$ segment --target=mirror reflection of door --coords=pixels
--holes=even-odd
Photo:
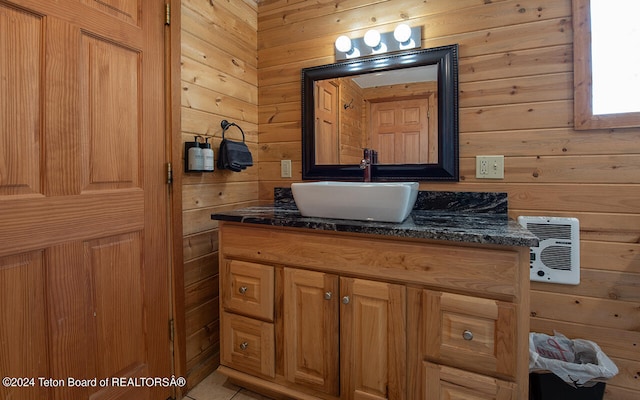
[[[431,93],[425,96],[418,96],[408,99],[401,100],[395,99],[371,101],[369,109],[370,116],[369,120],[370,138],[369,147],[378,150],[378,164],[426,164],[437,163],[437,125],[435,107],[436,103],[435,94]]]
[[[316,164],[339,164],[339,139],[338,128],[339,102],[338,85],[335,80],[316,81],[314,100],[315,98],[315,156]]]

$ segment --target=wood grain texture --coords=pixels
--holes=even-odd
[[[334,62],[333,42],[340,33],[361,37],[370,26],[390,31],[400,19],[423,27],[423,47],[458,43],[460,47],[460,93],[461,117],[460,153],[463,180],[457,184],[422,184],[423,190],[501,191],[509,194],[510,216],[540,215],[577,217],[581,220],[583,285],[575,288],[532,284],[534,293],[549,305],[558,298],[553,295],[569,294],[589,298],[589,309],[630,310],[636,319],[639,314],[624,302],[637,303],[634,291],[639,270],[640,185],[635,157],[640,153],[640,132],[637,128],[577,131],[573,127],[573,18],[571,1],[518,2],[510,0],[487,2],[470,0],[452,2],[441,0],[418,6],[406,0],[376,2],[352,0],[339,3],[284,0],[264,0],[256,7],[252,2],[216,3],[216,7],[230,7],[219,15],[240,14],[238,31],[257,26],[257,50],[247,51],[245,45],[232,50],[221,21],[211,32],[197,25],[208,25],[207,20],[199,16],[211,10],[191,11],[208,5],[187,3],[182,50],[185,61],[185,82],[225,87],[224,93],[238,93],[227,81],[246,82],[257,86],[258,100],[254,105],[257,123],[248,124],[259,157],[255,175],[250,178],[258,187],[258,198],[271,201],[274,188],[301,179],[301,146],[299,68]],[[555,326],[602,343],[604,351],[617,353],[617,345],[598,333],[603,330],[614,336],[633,336],[636,332],[609,327],[616,317],[569,323],[554,318],[538,328],[551,334]],[[215,135],[220,133],[219,120],[243,114],[229,111],[226,105],[215,112],[183,107],[183,132]],[[476,180],[473,168],[475,155],[505,154],[505,181],[489,182]],[[606,399],[628,399],[637,397],[640,385],[628,368],[607,385]],[[185,235],[215,234],[217,225],[208,221],[209,208],[184,212]],[[280,159],[293,159],[293,180],[285,180],[279,177]],[[247,175],[213,173],[227,183],[238,181]],[[619,353],[622,362],[640,362],[638,352]],[[185,175],[194,185],[217,178]],[[564,303],[554,305],[569,314],[573,308]],[[218,206],[238,207],[240,203],[223,203]],[[248,93],[234,104],[246,102]]]
[[[67,1],[46,2],[24,0],[0,5],[0,77],[1,150],[0,155],[0,242],[2,301],[2,328],[2,375],[86,379],[113,377],[170,376],[172,370],[168,326],[170,316],[168,228],[168,199],[165,181],[165,133],[164,116],[164,31],[162,2],[118,1]],[[79,387],[67,384],[39,392],[1,393],[2,398],[100,399],[134,397],[142,399],[167,398],[172,389],[160,387]],[[10,305],[30,319],[29,325],[20,319],[9,321],[4,318],[17,316],[5,306]],[[31,348],[28,353],[16,339],[17,328]],[[22,149],[16,149],[14,140],[22,141]]]
[[[371,236],[222,222],[221,227],[220,255],[222,263],[252,266],[243,270],[275,268],[274,316],[276,357],[276,375],[272,376],[258,370],[259,353],[240,354],[263,336],[260,327],[267,323],[259,316],[246,321],[243,328],[236,322],[222,320],[222,331],[244,329],[247,333],[234,334],[221,343],[223,353],[238,354],[224,358],[222,372],[266,394],[277,393],[276,398],[301,392],[324,399],[385,399],[426,398],[423,390],[431,390],[419,372],[425,360],[462,368],[458,374],[478,377],[467,383],[458,382],[460,392],[490,394],[495,392],[498,398],[525,398],[528,385],[528,347],[517,343],[528,343],[529,325],[529,298],[516,294],[529,289],[528,275],[516,272],[508,280],[513,295],[487,290],[482,277],[451,263],[451,255],[470,260],[461,253],[471,251],[479,261],[476,269],[495,267],[495,259],[502,255],[513,271],[528,271],[528,248],[523,248],[413,240],[392,240]],[[339,300],[339,352],[340,368],[327,366],[337,359],[337,306]],[[336,393],[329,384],[339,369],[340,392]],[[248,319],[225,307],[221,312],[236,319]],[[473,331],[473,341],[463,339],[464,329]],[[468,284],[457,286],[458,274],[465,275]],[[430,263],[425,270],[416,270],[411,266],[426,262]],[[247,343],[236,350],[239,336]],[[428,377],[440,382],[440,373]],[[415,261],[416,251],[425,257]],[[223,270],[223,281],[232,279],[224,275],[229,271]],[[241,371],[265,380],[253,379]],[[490,274],[494,280],[503,273]]]
[[[181,138],[179,151],[181,162],[173,168],[181,175],[183,255],[186,270],[185,293],[198,294],[196,299],[191,295],[186,318],[188,379],[189,387],[193,387],[219,364],[217,339],[211,336],[211,328],[217,324],[218,310],[208,310],[213,296],[217,296],[217,289],[210,285],[212,278],[217,279],[218,260],[218,222],[210,220],[210,215],[217,210],[245,207],[258,201],[258,151],[257,5],[254,1],[213,2],[186,0],[181,2],[180,13],[181,52],[180,56]],[[244,129],[247,144],[253,154],[255,166],[240,173],[215,169],[214,173],[183,173],[183,142],[192,141],[195,134],[209,138],[217,161],[222,129],[219,122],[224,119],[235,122]],[[224,135],[234,140],[240,140],[240,132],[233,128]]]
[[[337,276],[315,271],[298,270],[294,268],[284,268],[283,304],[284,308],[283,318],[284,322],[284,354],[285,376],[287,381],[315,389],[335,396],[339,396],[339,356],[340,352],[339,343],[339,289]]]
[[[321,232],[315,233],[299,229],[271,230],[255,226],[249,231],[242,226],[225,223],[227,234],[221,238],[222,257],[257,260],[267,263],[282,263],[313,268],[321,267],[325,270],[340,273],[355,273],[373,278],[436,286],[456,291],[474,292],[481,296],[491,295],[506,299],[513,299],[519,297],[516,285],[522,275],[512,265],[519,265],[523,258],[523,254],[509,249],[485,249],[482,253],[471,247],[462,247],[452,244],[416,242],[416,243],[351,235],[330,235]],[[448,273],[452,267],[460,272],[459,276],[451,277]],[[245,246],[248,241],[252,247]]]
[[[260,2],[258,12],[260,182],[259,195],[262,200],[271,200],[274,187],[290,185],[290,181],[279,178],[279,159],[293,159],[293,181],[301,181],[301,144],[299,74],[300,68],[334,63],[333,40],[343,34],[359,38],[372,26],[388,32],[401,19],[413,26],[423,26],[422,46],[429,47],[459,43],[461,181],[457,183],[422,183],[421,190],[496,191],[508,193],[510,216],[533,215],[577,217],[581,223],[581,260],[583,283],[577,287],[532,284],[533,310],[546,316],[533,318],[539,329],[552,334],[555,326],[571,335],[602,342],[604,352],[612,351],[624,365],[640,362],[637,351],[620,352],[617,345],[599,332],[608,332],[615,337],[635,337],[638,327],[629,321],[640,319],[636,296],[640,245],[640,184],[637,158],[640,153],[640,132],[639,128],[574,130],[574,76],[573,25],[580,22],[580,16],[573,16],[571,0],[534,2],[524,1],[432,1],[421,5],[407,0],[383,1],[367,4],[357,0],[342,2],[337,6],[330,2],[311,3],[304,1],[275,0]],[[475,155],[505,154],[505,180],[492,182],[475,180]],[[631,398],[640,391],[636,372],[625,369],[608,383],[605,399]],[[582,305],[570,302],[576,297]]]

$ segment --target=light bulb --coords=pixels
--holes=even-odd
[[[345,53],[349,53],[352,49],[352,43],[350,38],[345,35],[341,35],[336,39],[335,44],[336,49],[341,52]]]
[[[380,33],[376,30],[372,29],[372,30],[367,31],[364,36],[364,41],[366,45],[372,48],[377,48],[380,44],[381,37]]]
[[[409,41],[411,37],[411,28],[406,24],[400,24],[395,28],[394,33],[394,38],[400,43],[405,43]]]

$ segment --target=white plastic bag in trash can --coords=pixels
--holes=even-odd
[[[589,387],[594,385],[598,382],[603,382],[618,374],[618,368],[596,343],[582,339],[569,339],[558,332],[554,332],[555,336],[550,336],[545,334],[530,332],[529,339],[529,372],[550,371],[567,383],[574,387]]]

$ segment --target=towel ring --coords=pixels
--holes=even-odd
[[[240,131],[242,134],[243,142],[245,142],[245,134],[241,127],[235,123],[231,123],[226,120],[222,120],[220,124],[223,129],[222,134],[222,139],[224,139],[225,132],[228,128],[232,126],[236,126]]]

